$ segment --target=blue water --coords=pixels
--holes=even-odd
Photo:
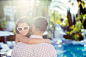
[[[86,57],[86,47],[84,47],[84,45],[77,44],[75,45],[71,44],[67,44],[63,45],[60,47],[59,48],[57,44],[54,44],[54,46],[57,52],[57,57]],[[61,50],[62,53],[58,52],[58,50]],[[63,51],[65,52],[62,52]],[[59,54],[58,55],[58,53],[59,53]]]

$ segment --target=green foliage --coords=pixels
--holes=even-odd
[[[81,20],[82,21],[82,25],[83,24],[86,18],[86,14],[83,15],[82,13],[80,16],[75,19],[76,21]]]
[[[16,33],[15,28],[14,27],[13,32],[15,35]]]
[[[81,29],[83,29],[84,28],[81,22],[82,21],[77,21],[76,24],[71,26],[70,29],[72,29],[71,34],[74,33],[79,32],[77,33],[81,33]]]
[[[64,21],[65,25],[66,26],[68,27],[68,25],[69,27],[68,18]]]
[[[83,15],[82,13],[80,16],[75,19],[76,23],[77,24],[73,25],[70,27],[71,31],[67,31],[66,33],[70,35],[72,35],[72,39],[75,40],[83,39],[83,36],[81,34],[81,29],[83,29],[85,27],[81,24],[83,24],[86,18],[86,14]]]
[[[61,15],[57,14],[58,13],[54,10],[52,13],[52,15],[49,20],[49,27],[52,27],[53,30],[55,30],[55,24],[61,24],[60,18],[61,20]]]
[[[62,27],[68,27],[69,26],[68,19],[67,17],[64,17],[64,19],[61,24]]]
[[[82,21],[77,21],[75,25],[73,25],[70,27],[71,31],[67,31],[67,34],[69,34],[73,36],[72,38],[74,38],[72,39],[77,41],[82,37],[83,39],[83,36],[81,34],[81,29],[85,28],[84,27],[81,22]]]
[[[4,21],[4,18],[1,18],[0,21],[1,26],[4,30],[5,28],[6,23],[7,25],[7,21]]]
[[[83,21],[83,14],[82,14],[74,20],[77,20],[75,21],[82,19]]]
[[[84,21],[86,18],[86,14],[84,14],[83,17]]]

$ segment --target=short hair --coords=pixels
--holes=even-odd
[[[35,27],[37,31],[42,31],[42,32],[46,31],[48,24],[48,22],[45,17],[36,17],[34,23]]]

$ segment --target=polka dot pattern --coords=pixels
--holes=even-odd
[[[33,44],[27,44],[20,42],[18,43],[17,43],[13,49],[11,56],[12,57],[58,57],[56,55],[56,51],[54,47],[53,46],[53,45],[47,43],[43,43]],[[37,37],[38,39],[38,36]],[[34,37],[33,36],[33,38],[34,38]]]

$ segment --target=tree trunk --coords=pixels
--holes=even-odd
[[[55,38],[55,30],[53,30],[53,38]]]
[[[4,9],[3,11],[4,5],[4,1],[0,1],[0,19],[4,17]]]
[[[68,31],[70,31],[69,26],[70,28],[72,26],[72,22],[70,10],[68,11],[67,12],[67,16],[69,25],[68,29]]]

